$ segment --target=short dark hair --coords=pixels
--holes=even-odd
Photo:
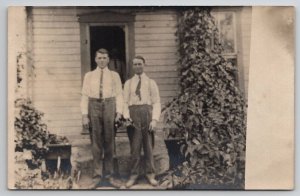
[[[106,54],[108,55],[108,58],[110,56],[108,50],[104,48],[102,48],[98,49],[95,53],[95,56],[97,56],[97,53]]]
[[[138,59],[142,60],[145,65],[145,60],[143,56],[137,55],[139,56],[136,56],[132,59]]]

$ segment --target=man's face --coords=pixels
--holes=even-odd
[[[137,74],[139,75],[143,73],[144,67],[145,64],[144,64],[143,60],[139,59],[133,59],[133,69],[136,75]]]
[[[107,66],[109,62],[109,58],[108,54],[104,54],[96,52],[98,53],[96,53],[95,62],[96,62],[98,67],[103,69],[103,68],[107,67]]]

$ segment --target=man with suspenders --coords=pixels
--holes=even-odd
[[[86,73],[83,83],[81,105],[83,128],[88,129],[90,124],[92,127],[91,135],[92,141],[92,149],[94,170],[93,183],[89,188],[97,188],[103,177],[103,165],[108,175],[106,176],[112,185],[117,187],[121,186],[114,180],[113,173],[113,159],[115,143],[114,122],[120,120],[123,109],[123,103],[122,86],[119,74],[108,69],[107,66],[109,62],[109,55],[107,49],[99,49],[95,55],[95,60],[97,64],[97,68],[93,71]]]
[[[153,152],[154,142],[154,132],[161,113],[161,107],[158,87],[155,81],[151,79],[144,73],[145,59],[141,56],[136,56],[133,60],[133,68],[135,75],[130,79],[126,81],[124,88],[124,104],[123,115],[125,119],[132,119],[134,129],[130,130],[129,136],[131,149],[131,168],[129,180],[127,181],[126,186],[128,188],[135,184],[139,174],[139,169],[141,157],[141,150],[143,147],[146,165],[145,171],[147,179],[151,185],[155,186],[159,183],[155,179],[155,172]]]

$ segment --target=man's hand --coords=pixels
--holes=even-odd
[[[89,129],[89,119],[87,115],[83,115],[82,118],[82,122],[84,130],[85,129]]]
[[[133,122],[131,118],[125,118],[125,123],[126,127],[133,126],[134,126]]]
[[[115,122],[117,122],[121,119],[122,115],[119,113],[118,112],[115,118]]]
[[[149,130],[150,132],[154,132],[157,125],[157,120],[152,120],[149,126]]]

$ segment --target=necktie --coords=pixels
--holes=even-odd
[[[141,77],[139,74],[139,81],[135,92],[136,94],[139,98],[141,101],[141,91],[140,93],[141,87]]]
[[[101,69],[100,82],[100,91],[99,98],[102,99],[103,99],[103,69]]]

